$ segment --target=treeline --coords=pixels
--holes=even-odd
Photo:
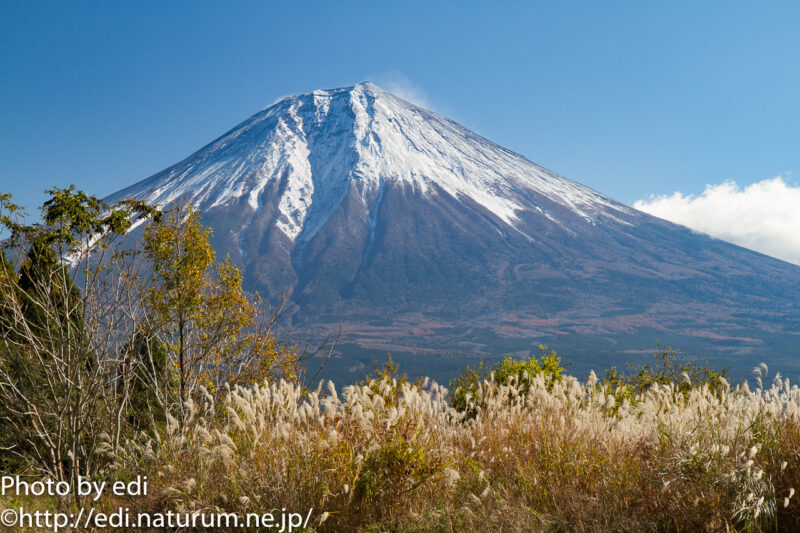
[[[128,200],[109,205],[74,188],[48,190],[50,197],[41,208],[41,222],[27,223],[24,210],[12,202],[10,195],[0,195],[0,235],[4,235],[0,265],[0,470],[75,482],[78,476],[95,476],[105,467],[104,458],[127,439],[144,432],[154,434],[167,424],[183,425],[189,400],[197,395],[219,397],[228,387],[282,378],[293,382],[299,379],[302,355],[297,347],[279,343],[274,331],[279,308],[270,312],[258,296],[243,291],[241,272],[227,257],[218,261],[209,242],[211,230],[201,225],[198,212],[189,205],[164,213],[140,201]],[[137,243],[125,238],[133,226],[144,224],[143,236]]]

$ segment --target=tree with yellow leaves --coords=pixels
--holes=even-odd
[[[190,205],[176,208],[146,228],[144,236],[144,249],[153,270],[147,297],[151,326],[167,348],[172,373],[177,373],[177,402],[183,419],[186,401],[199,384],[215,395],[225,382],[232,385],[250,383],[268,378],[283,378],[296,381],[300,366],[298,348],[278,343],[274,331],[278,313],[268,313],[257,295],[251,296],[242,291],[242,273],[227,257],[221,262],[215,262],[215,253],[209,242],[211,230],[202,226],[198,211]],[[162,385],[172,383],[168,376],[160,376]]]

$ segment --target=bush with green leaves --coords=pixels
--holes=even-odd
[[[718,395],[726,389],[726,376],[729,368],[717,369],[705,359],[690,361],[680,357],[680,351],[658,345],[658,349],[652,354],[652,361],[643,363],[638,367],[632,363],[627,364],[628,372],[624,374],[614,366],[607,370],[599,385],[614,393],[618,405],[624,400],[633,401],[639,395],[644,393],[655,385],[673,385],[678,392],[687,395],[693,388],[707,386],[711,392]]]
[[[508,356],[494,366],[490,366],[484,361],[464,369],[456,379],[450,382],[450,404],[459,411],[470,411],[470,399],[475,398],[479,390],[479,385],[485,380],[492,380],[499,385],[513,385],[522,394],[526,394],[532,378],[543,375],[548,388],[552,388],[552,384],[560,381],[564,368],[561,364],[561,359],[554,350],[547,352],[546,346],[540,345],[541,356],[538,358],[533,355],[519,359]]]

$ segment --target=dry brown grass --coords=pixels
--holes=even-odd
[[[712,392],[706,385],[681,393],[672,386],[655,386],[632,402],[620,399],[593,378],[583,383],[569,376],[549,387],[539,375],[523,395],[511,385],[483,382],[470,404],[476,416],[467,417],[448,406],[446,391],[432,382],[413,385],[386,378],[339,392],[332,386],[309,393],[286,383],[230,390],[221,406],[213,406],[210,396],[192,406],[190,422],[180,431],[175,423],[158,439],[142,439],[115,456],[116,471],[150,472],[158,495],[137,505],[154,509],[220,509],[239,512],[264,512],[284,508],[301,512],[314,507],[315,531],[795,531],[800,529],[800,503],[788,494],[800,484],[800,389],[782,380],[752,390],[746,386]]]

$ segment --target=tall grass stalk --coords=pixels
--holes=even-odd
[[[331,382],[311,393],[285,382],[247,388],[235,387],[224,395],[223,405],[214,405],[210,394],[191,404],[186,426],[130,442],[115,458],[115,469],[149,473],[158,489],[141,507],[265,512],[277,509],[316,509],[315,529],[322,531],[377,530],[418,531],[800,531],[800,506],[794,493],[800,482],[800,389],[785,380],[774,380],[769,387],[729,386],[722,377],[718,388],[700,385],[680,390],[673,384],[657,384],[631,398],[592,377],[584,383],[568,375],[554,382],[541,374],[526,380],[524,388],[513,377],[502,384],[486,379],[467,398],[467,409],[453,409],[444,388],[427,380],[413,384],[387,376],[338,391]]]

